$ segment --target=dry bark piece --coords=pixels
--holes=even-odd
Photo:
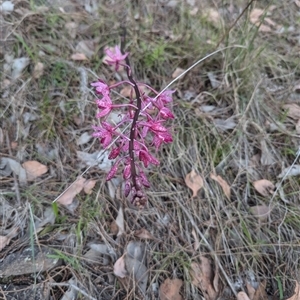
[[[179,294],[181,287],[183,283],[182,280],[178,279],[171,279],[167,278],[161,285],[159,289],[159,294],[160,300],[181,300],[183,299],[181,295]]]
[[[258,180],[253,182],[253,187],[254,185],[255,190],[263,196],[267,197],[273,194],[275,187],[273,183],[268,180],[264,179],[260,180]]]
[[[185,180],[186,185],[191,189],[193,193],[192,198],[196,197],[198,192],[203,186],[203,180],[201,176],[195,172],[194,168],[191,172],[186,175]]]
[[[117,221],[115,221],[119,229],[118,232],[117,236],[118,236],[122,235],[125,231],[124,218],[123,208],[121,207],[120,206],[118,213],[116,220]]]

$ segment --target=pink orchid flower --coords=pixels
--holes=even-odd
[[[110,65],[114,65],[115,66],[115,70],[118,71],[120,64],[120,62],[124,61],[126,57],[127,57],[129,53],[122,54],[120,49],[119,46],[115,46],[114,50],[111,50],[111,48],[106,48],[105,51],[106,55],[110,58],[108,59],[106,59],[105,62]]]
[[[113,126],[106,122],[102,122],[101,125],[103,126],[93,126],[93,129],[96,131],[93,133],[93,137],[101,138],[100,139],[100,141],[104,148],[105,148],[109,145],[112,140],[112,136],[115,134],[115,130]]]

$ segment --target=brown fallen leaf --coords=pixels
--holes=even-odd
[[[134,232],[134,236],[144,239],[156,240],[156,239],[149,231],[144,228],[140,228],[142,229],[137,230]]]
[[[37,79],[41,77],[43,75],[44,71],[44,64],[40,62],[37,62],[34,67],[33,74],[32,73],[33,78]]]
[[[218,295],[213,286],[213,272],[211,264],[209,259],[204,256],[200,256],[201,262],[201,264],[192,261],[190,274],[192,278],[192,284],[200,288],[203,293],[206,300],[213,300],[217,299]]]
[[[294,295],[291,297],[285,300],[299,300],[300,298],[300,287],[298,282],[296,281],[294,292]]]
[[[256,291],[254,287],[247,281],[246,284],[248,294],[250,299],[254,299],[253,298],[255,294],[255,290]]]
[[[272,32],[272,30],[270,26],[262,24],[254,24],[260,27],[259,28],[258,30],[261,32]]]
[[[172,74],[172,78],[176,78],[182,74],[185,70],[185,69],[180,68],[176,68],[174,72]]]
[[[260,18],[264,13],[264,10],[256,8],[254,8],[250,13],[250,22],[253,24],[257,24],[255,23],[259,22]]]
[[[110,231],[113,235],[117,235],[117,234],[119,230],[118,225],[117,225],[115,220],[114,220],[110,223],[109,228],[110,226]]]
[[[245,292],[239,292],[237,295],[237,300],[250,300],[250,299]]]
[[[48,167],[36,161],[27,161],[22,164],[22,165],[26,172],[27,176],[27,180],[31,181],[44,174],[48,171]]]
[[[269,206],[265,205],[258,205],[250,208],[251,213],[256,217],[263,220],[268,218],[269,215],[271,211],[271,208]]]
[[[0,236],[0,251],[7,245],[10,243],[11,238],[10,238],[6,236]]]
[[[92,192],[92,190],[97,182],[98,181],[94,180],[90,179],[91,180],[86,180],[84,184],[84,192],[87,194],[91,194]]]
[[[194,168],[191,172],[186,175],[185,180],[186,185],[191,189],[193,193],[192,198],[196,197],[198,192],[203,186],[203,180],[201,176],[195,172]]]
[[[207,20],[208,21],[216,27],[218,27],[222,25],[223,24],[223,20],[218,10],[211,8],[207,8],[209,9],[204,10],[204,15],[206,16]]]
[[[266,280],[263,280],[259,285],[256,291],[255,292],[254,296],[252,300],[255,300],[268,299],[268,296],[265,289],[266,289]]]
[[[78,25],[76,22],[69,22],[65,24],[65,27],[69,35],[72,39],[76,38],[77,31]]]
[[[272,19],[268,17],[264,17],[262,21],[266,24],[263,24],[261,21],[261,17],[265,15],[265,11],[261,9],[256,8],[252,10],[250,14],[250,22],[256,26],[260,28],[257,29],[261,32],[273,32],[272,27],[276,28],[280,28],[282,26],[277,25]],[[269,6],[268,12],[272,12],[270,11],[272,10]]]
[[[253,182],[253,187],[254,185],[255,190],[263,196],[268,197],[274,193],[275,188],[274,184],[271,181],[264,179],[260,180],[258,180]]]
[[[218,182],[222,188],[224,193],[229,200],[230,200],[231,192],[230,187],[226,181],[220,176],[218,175],[214,175],[213,173],[210,175],[211,179],[212,179]]]
[[[10,243],[11,239],[15,237],[17,235],[18,229],[17,227],[16,227],[12,229],[10,233],[5,236],[1,236],[0,234],[0,251],[7,245]]]
[[[73,60],[80,61],[86,60],[88,59],[85,54],[81,53],[75,53],[71,55],[71,59]]]
[[[80,193],[84,187],[84,185],[86,181],[86,179],[82,177],[79,177],[73,184],[73,185],[68,188],[65,193],[62,194],[57,200],[57,202],[61,204],[66,206],[71,204],[73,201],[76,195]]]
[[[182,280],[175,278],[176,279],[171,279],[167,278],[160,286],[159,290],[159,294],[160,300],[181,300],[183,299],[181,295],[179,294],[181,287],[183,283]]]
[[[299,106],[296,104],[286,104],[282,106],[284,107],[283,108],[287,110],[287,116],[293,119],[298,120],[300,119],[300,106]]]
[[[119,277],[122,278],[126,277],[128,274],[128,273],[125,267],[125,257],[126,253],[118,259],[115,263],[113,269],[114,274]]]
[[[122,96],[130,98],[130,97],[134,97],[135,94],[131,86],[125,86],[120,92],[120,93]]]

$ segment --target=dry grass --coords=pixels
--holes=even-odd
[[[218,0],[218,7],[225,22],[219,27],[201,13],[208,5],[200,1],[198,13],[192,16],[189,4],[178,3],[174,8],[165,5],[127,1],[107,1],[89,14],[79,2],[43,3],[48,9],[44,10],[32,2],[16,2],[14,13],[2,16],[5,36],[0,55],[3,66],[8,55],[30,57],[30,63],[19,79],[13,80],[7,70],[1,74],[2,96],[0,108],[2,133],[10,142],[3,141],[0,155],[21,161],[36,160],[48,166],[49,172],[31,185],[23,186],[11,177],[3,178],[1,200],[10,213],[1,216],[1,235],[13,226],[20,226],[19,234],[0,254],[3,259],[10,253],[25,245],[43,245],[56,249],[56,256],[63,259],[64,265],[51,277],[62,283],[73,276],[78,282],[77,287],[82,293],[76,299],[140,299],[139,294],[122,286],[113,274],[113,260],[106,265],[99,260],[91,264],[84,256],[91,242],[103,243],[112,248],[116,259],[123,255],[126,244],[137,239],[134,235],[135,230],[146,229],[157,239],[143,242],[146,246],[146,258],[149,277],[145,299],[157,299],[159,286],[167,278],[180,278],[185,282],[181,291],[184,299],[201,299],[202,292],[191,283],[190,265],[202,255],[210,257],[214,270],[218,275],[220,292],[224,299],[236,299],[236,293],[246,289],[246,282],[251,280],[258,283],[266,280],[266,292],[275,299],[285,299],[293,294],[294,280],[299,280],[299,195],[300,185],[299,176],[289,177],[281,182],[278,176],[282,169],[293,164],[299,145],[299,136],[295,130],[295,124],[281,108],[287,102],[300,103],[300,95],[293,90],[300,77],[299,64],[299,44],[300,18],[293,1],[274,1],[271,19],[286,29],[280,34],[273,32],[260,32],[248,21],[252,5],[230,31],[226,31],[239,15],[246,1],[238,1],[230,6]],[[78,146],[75,142],[83,132],[91,133],[91,125],[95,123],[95,107],[88,83],[99,77],[115,81],[115,75],[101,60],[105,46],[119,43],[119,23],[125,19],[128,32],[128,47],[136,77],[160,90],[171,80],[171,74],[177,67],[187,68],[198,59],[215,50],[219,42],[223,41],[219,47],[236,46],[225,50],[206,60],[181,79],[172,87],[177,90],[174,102],[175,121],[173,123],[174,143],[160,151],[161,165],[150,172],[151,187],[148,207],[142,211],[133,210],[122,197],[110,198],[104,172],[94,167],[86,174],[87,178],[97,179],[98,183],[92,194],[78,196],[79,204],[74,212],[55,204],[52,208],[56,215],[55,223],[44,227],[35,238],[29,228],[36,218],[43,218],[46,208],[50,208],[54,199],[69,186],[84,169],[77,156],[76,151],[94,152],[99,150],[99,143],[94,141]],[[183,179],[194,168],[204,179],[204,187],[194,200]],[[261,179],[267,179],[281,186],[274,197],[264,197],[255,192],[252,182]],[[88,40],[93,53],[89,60],[77,62],[70,59],[78,42]],[[117,237],[112,227],[120,206],[124,208],[125,234]],[[231,199],[227,198],[218,184],[209,177],[214,171],[231,185]],[[272,212],[267,218],[259,218],[251,213],[251,206],[270,205]],[[215,125],[215,120],[232,118],[236,125],[231,130],[222,130]],[[71,38],[65,25],[73,21],[78,25],[76,37]],[[34,66],[39,62],[44,64],[44,74],[38,78],[33,77]],[[66,288],[55,287],[53,299],[60,299]],[[209,74],[221,84],[213,88]],[[214,106],[214,110],[208,113],[200,110],[208,106]],[[261,2],[254,5],[261,8],[267,7]],[[30,216],[29,205],[32,209],[34,217]],[[26,115],[35,118],[28,122]]]

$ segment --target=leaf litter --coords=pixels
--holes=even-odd
[[[161,234],[161,232],[160,231],[158,236],[156,226],[151,227],[147,227],[147,223],[149,220],[147,215],[143,213],[138,214],[135,212],[130,211],[127,207],[123,210],[123,214],[128,212],[129,210],[130,212],[130,218],[126,218],[128,223],[128,224],[125,225],[128,226],[128,232],[131,232],[131,237],[134,236],[138,239],[142,239],[145,240],[145,244],[148,246],[151,245],[151,252],[153,249],[153,244],[159,240],[156,240],[152,238],[155,236],[165,238],[165,234]],[[152,224],[158,225],[157,227],[162,228],[166,231],[168,232],[173,239],[173,233],[171,232],[169,233],[169,230],[170,226],[174,226],[174,224],[175,223],[176,226],[176,221],[174,222],[174,218],[176,220],[177,216],[176,214],[177,212],[177,208],[173,209],[172,205],[178,201],[178,200],[174,194],[174,199],[171,199],[173,203],[168,203],[170,202],[169,200],[166,207],[168,210],[168,212],[164,211],[165,212],[161,213],[159,205],[160,205],[161,199],[159,200],[159,204],[158,206],[156,202],[155,203],[156,191],[152,191],[155,192],[150,196],[152,197],[154,194],[154,200],[153,202],[151,198],[151,203],[157,210],[153,216],[157,215],[158,222]],[[49,74],[47,69],[49,65],[49,62],[45,56],[43,56],[44,58],[43,59],[44,64],[43,65],[43,69],[40,65],[40,69],[36,67],[37,63],[35,64],[30,59],[30,61],[29,65],[25,66],[18,75],[18,81],[20,78],[20,82],[18,82],[20,88],[22,88],[23,81],[26,86],[26,89],[24,89],[24,94],[16,95],[19,97],[15,99],[18,99],[21,95],[21,98],[26,98],[26,95],[25,90],[27,89],[31,89],[32,85],[27,85],[26,80],[28,77],[26,76],[31,76],[36,79],[40,78],[45,79]],[[101,244],[108,247],[107,245],[111,244],[117,249],[124,247],[124,246],[125,245],[121,244],[117,246],[116,247],[114,243],[121,243],[123,239],[115,240],[113,239],[116,237],[112,237],[112,236],[107,227],[105,228],[106,224],[110,224],[111,218],[109,222],[106,222],[106,219],[102,224],[102,218],[99,222],[99,224],[96,216],[95,218],[98,222],[90,222],[88,225],[92,228],[90,233],[89,231],[88,233],[83,230],[82,229],[82,234],[85,235],[86,234],[87,239],[94,238],[99,238],[99,231],[101,235],[100,240],[104,243],[106,244]],[[81,15],[77,12],[76,18],[74,18],[75,22],[70,22],[74,24],[69,24],[70,26],[61,27],[66,29],[67,39],[74,39],[78,38],[80,40],[72,40],[72,43],[71,52],[66,52],[66,57],[71,57],[71,54],[74,53],[74,49],[72,49],[73,45],[79,44],[82,38],[84,38],[84,41],[89,40],[89,33],[87,33],[89,29],[84,29],[85,32],[83,34],[82,31],[82,24],[80,24],[80,20],[76,19]],[[75,49],[76,53],[74,54],[78,54],[80,55],[74,58],[78,59],[79,60],[75,60],[71,63],[77,66],[84,66],[82,67],[86,69],[88,68],[91,61],[96,57],[98,49],[93,48],[94,45],[83,45],[82,49],[78,49],[82,52],[77,52]],[[15,162],[9,163],[7,159],[6,161],[3,165],[5,166],[2,169],[2,163],[0,168],[1,176],[6,177],[10,176],[13,171],[16,175],[17,175],[20,182],[22,183],[22,182],[26,184],[28,180],[26,172],[22,165],[17,162],[17,160],[12,160]],[[104,161],[106,160],[102,157],[100,161],[98,160],[99,156],[98,157],[99,151],[95,156],[95,151],[90,157],[87,152],[85,158],[86,159],[81,160],[78,165],[76,160],[75,167],[74,165],[70,166],[75,169],[81,168],[85,165],[90,165],[95,166],[99,165],[99,168],[105,172],[105,168],[110,168],[110,166],[106,166],[112,162],[110,161]],[[222,134],[226,135],[226,134],[229,129],[235,129],[238,116],[238,113],[235,117],[235,120],[232,116],[232,119],[229,118],[230,122],[229,121],[226,125],[226,120],[228,120],[228,116],[222,116],[222,118],[219,124],[218,125],[218,121],[216,122],[216,126]],[[207,110],[208,111],[212,112],[216,115],[220,114],[220,103],[222,107],[223,103],[220,102],[220,99],[217,91],[213,91],[217,93],[212,96],[216,97],[215,101],[206,101],[207,105],[203,105],[203,111]],[[118,209],[116,209],[116,207],[120,207],[119,204],[115,207],[115,203],[113,202],[115,199],[114,194],[116,193],[111,193],[111,198],[113,198],[107,201],[101,201],[101,206],[103,203],[103,207],[100,208],[103,209],[104,213],[103,212],[104,216],[107,212],[108,216],[112,210],[114,213],[118,213]],[[73,161],[66,157],[61,157],[63,152],[60,147],[56,147],[58,146],[54,144],[50,146],[56,149],[53,150],[57,151],[55,155],[53,156],[51,155],[52,159],[51,157],[52,163],[56,159],[58,159],[59,163],[61,158],[61,162],[65,165],[62,168],[63,173],[67,170],[68,170],[65,163],[68,162]],[[54,219],[54,214],[50,214],[48,215],[45,211],[43,217],[40,217],[34,216],[35,220],[35,223],[37,228],[41,228],[47,224],[52,224],[52,223]],[[277,23],[276,25],[275,19],[272,14],[272,19],[270,18],[269,17],[272,11],[273,10],[269,10],[266,17],[262,18],[264,16],[261,14],[258,16],[256,21],[264,21],[263,25],[268,26],[273,32],[277,27]],[[207,15],[208,19],[210,15],[211,15],[211,18],[207,20],[211,23],[216,27],[214,28],[218,28],[220,21],[222,22],[222,14],[221,10],[218,10],[214,8],[212,12],[212,14],[208,14]],[[298,114],[297,110],[299,107],[295,109],[295,107],[284,107],[282,108],[286,110],[286,116],[289,118],[288,121],[295,120],[296,131],[297,129],[297,123],[300,119],[297,115]],[[265,150],[265,154],[262,155],[262,164],[266,166],[273,166],[278,163],[277,155],[275,160],[274,156],[271,160],[268,160],[268,156],[269,154],[274,155],[268,148],[266,152]],[[198,209],[198,207],[195,207],[195,212],[199,213],[199,218],[204,220],[208,220],[210,218],[206,218],[206,214],[205,216],[206,210],[206,205],[208,206],[212,204],[210,203],[211,199],[205,199],[205,203],[201,203],[201,209]],[[189,94],[186,99],[194,99],[199,96],[198,95],[199,91],[200,90],[201,96],[200,94],[201,101],[203,100],[205,101],[207,95],[203,96],[202,91],[203,93],[203,90],[192,89],[194,88],[192,86],[191,90],[188,86],[188,88],[192,91],[188,93],[185,90],[181,93],[185,95]],[[253,183],[253,187],[257,190],[256,191],[265,197],[272,195],[272,191],[271,187],[266,187],[265,185],[262,189],[261,185],[260,187],[255,186],[253,181],[254,179],[255,178],[250,178]],[[196,233],[194,229],[192,229],[192,233],[195,243],[193,246],[196,247],[193,249],[199,249],[203,250],[202,247],[202,239],[200,243],[198,238],[198,241],[197,239],[198,235]],[[293,202],[293,195],[288,188],[285,187],[289,185],[288,181],[285,186],[281,189],[279,191],[284,190],[286,197],[291,201],[288,203],[292,204]],[[78,145],[82,146],[83,145],[87,145],[85,146],[90,147],[90,140],[86,137],[88,136],[80,136],[78,140]],[[285,174],[283,169],[283,176],[282,174],[277,177],[279,178],[287,177],[290,175],[297,176],[297,172],[291,168],[287,168]],[[222,81],[218,82],[218,77],[210,76],[210,82],[213,87],[218,88],[222,86],[219,86],[220,82],[225,86],[225,85]],[[54,164],[49,164],[49,169],[48,171],[50,176],[53,176],[54,173],[56,177],[56,174],[59,174],[59,168],[54,167],[53,168]],[[73,19],[72,15],[66,13],[68,8],[64,7],[60,12],[62,12],[62,16],[60,15],[63,19],[65,15],[67,15],[67,19],[66,21],[70,23],[69,21],[70,19],[74,20]],[[239,181],[240,177],[238,175],[235,179],[235,184],[240,184],[241,189],[240,187],[239,191],[243,192],[248,188],[244,189],[245,185]],[[22,149],[24,148],[20,148],[24,146],[22,141],[18,140],[15,147],[11,147],[14,149],[12,150],[20,151],[19,154],[20,156],[21,150],[16,149],[18,148]],[[203,187],[203,179],[201,176],[202,182],[202,184],[196,188],[191,188],[193,192],[193,196],[196,197],[196,194],[197,196],[199,190]],[[260,164],[255,166],[251,166],[251,168],[257,168],[257,171],[259,175],[256,179],[263,178],[265,174],[262,174],[262,172],[259,168]],[[271,168],[267,170],[267,167],[264,171],[268,172],[269,174],[264,178],[271,178],[273,179],[269,179],[272,180],[274,179],[272,177],[274,173],[273,173],[275,168],[271,170]],[[85,186],[83,189],[86,193],[90,193],[91,192],[93,188],[92,186],[95,184],[95,180],[93,183],[92,179],[90,182],[91,186],[85,190]],[[263,210],[262,208],[257,205],[256,208],[256,215],[258,216],[260,215],[264,215]],[[178,272],[176,269],[172,269],[167,267],[167,268],[162,271],[165,271],[170,272],[170,271],[174,272],[173,278],[174,277],[178,276]],[[116,261],[117,254],[115,258],[112,258],[108,255],[104,254],[102,254],[107,256],[105,262],[105,264],[109,265],[110,263],[107,264],[107,261]],[[37,186],[38,193],[44,195],[42,196],[48,197],[47,193],[45,193],[45,189],[39,189],[39,186]],[[25,103],[25,108],[22,117],[24,117],[24,122],[27,118],[26,114],[27,112],[28,107],[28,103]],[[168,254],[167,252],[169,251],[167,247],[168,247],[169,240],[167,240],[162,247],[164,247],[163,250],[164,251]],[[238,171],[245,172],[248,176],[247,164],[248,163],[246,163],[243,168],[242,170],[242,166]],[[133,257],[129,257],[134,260],[139,260],[136,258],[141,256],[133,250]],[[56,49],[57,53],[59,53],[59,46],[49,44],[49,50],[52,46],[52,49]],[[9,83],[5,86],[7,87],[5,88],[10,87],[14,84],[14,80],[9,79],[8,81]],[[122,239],[123,237],[128,243],[128,239],[129,235],[125,231],[122,235]],[[188,289],[185,288],[182,292],[182,295],[185,295],[184,299],[191,295],[186,294],[188,290]],[[280,130],[276,127],[273,132],[274,132],[279,135],[277,136],[279,137],[278,141],[281,141],[281,137],[278,132]],[[228,8],[232,14],[233,15],[235,14],[233,14],[235,7],[235,5],[236,4],[232,5]],[[259,141],[256,140],[254,136],[253,137],[253,144],[258,143],[258,146],[256,145],[257,148],[260,148]],[[101,200],[105,198],[107,200],[106,197],[106,193],[102,193],[102,188],[100,197]],[[175,293],[174,297],[179,297],[180,300],[182,297],[180,294],[180,290],[176,293]],[[27,9],[23,9],[17,8],[19,12],[31,12]],[[209,156],[204,155],[203,158],[204,161],[208,161],[208,163],[210,159]],[[153,279],[151,272],[153,271],[150,267],[148,271],[151,277],[151,283]],[[212,70],[215,70],[215,65],[213,69],[209,68],[205,70],[206,74]],[[200,227],[204,224],[208,222],[209,221],[204,221],[197,224]],[[215,287],[217,286],[214,282],[211,284],[214,288],[216,292],[219,289]],[[193,210],[192,206],[190,210],[191,214],[191,218],[195,217],[194,216]],[[243,95],[239,95],[240,91],[234,90],[234,92],[237,92],[237,97],[243,97]],[[44,49],[40,53],[44,52],[44,54],[41,54],[41,57],[47,52],[47,56],[49,52]],[[98,172],[101,173],[96,175],[100,177],[100,183],[102,179],[102,176],[101,178],[103,172]],[[86,4],[86,11],[88,11],[92,12],[92,10]],[[181,233],[179,229],[177,232],[178,236],[176,236],[176,239],[180,237]],[[10,111],[12,107],[13,108],[12,112],[16,108],[12,105],[8,107]],[[287,125],[283,124],[284,127],[285,125],[286,131],[289,130],[289,125]],[[11,73],[11,68],[12,62],[14,59],[13,57],[12,59],[9,66],[10,66],[10,75]],[[98,201],[98,196],[97,199],[93,199],[90,201],[94,203]],[[196,15],[199,10],[199,12],[203,12],[202,11],[200,7],[195,12]],[[243,159],[247,162],[247,157],[244,158],[244,152],[242,156],[241,154],[242,159]],[[213,219],[217,220],[219,215],[215,215],[214,214]],[[139,21],[143,22],[142,21],[143,18],[141,13],[141,16],[139,16]],[[204,135],[203,139],[205,143],[207,142],[205,139],[205,129],[203,133]],[[132,270],[132,267],[130,267],[130,263],[127,262],[127,267]],[[67,114],[68,113],[67,106],[65,106],[65,114]],[[116,224],[117,230],[115,236],[119,232],[119,228]],[[76,199],[76,195],[74,195],[75,197],[73,198],[72,203],[74,203]],[[150,213],[148,212],[146,213],[153,214],[152,207],[150,209]],[[188,281],[184,282],[186,288],[188,286]],[[28,37],[24,36],[24,41],[28,42],[27,38]],[[266,209],[267,205],[263,206],[264,205],[260,205],[268,212]],[[223,190],[225,195],[226,195],[226,193],[224,189],[221,185],[221,183],[219,183]],[[247,190],[245,193],[245,200],[247,200]],[[43,203],[44,200],[39,198],[38,200],[42,202],[39,204]],[[99,209],[99,214],[101,214],[101,219],[102,217],[102,210],[100,211]],[[160,222],[162,219],[167,220],[166,222]],[[260,26],[259,30],[262,31],[263,26]],[[66,148],[62,150],[66,150],[66,152],[68,152],[68,148],[66,146]],[[216,202],[218,201],[217,197],[219,197],[219,195],[215,195],[216,197]],[[249,298],[253,298],[250,294],[248,290]],[[246,148],[250,146],[251,149],[251,145],[246,145],[246,142],[245,144]],[[129,277],[129,271],[128,273],[126,269],[127,275],[125,276]],[[89,214],[89,209],[84,213]],[[238,256],[238,254],[234,253],[231,255]],[[63,23],[63,21],[60,21],[60,27]],[[34,89],[33,92],[31,96],[34,97],[34,91],[35,93]],[[235,109],[232,105],[229,109]],[[77,126],[81,126],[81,123],[77,123]],[[205,155],[209,153],[209,151],[205,151]],[[68,227],[67,230],[72,230],[71,227]],[[226,239],[225,241],[221,241],[225,244],[227,243]],[[147,266],[146,262],[143,262],[144,266]],[[293,300],[297,298],[293,297],[289,300]],[[238,109],[236,111],[243,113],[242,112],[242,111]],[[188,236],[190,235],[190,231],[189,229],[187,237]],[[214,71],[210,73],[208,74],[215,74]],[[37,11],[42,11],[38,7]],[[88,17],[86,13],[85,14],[85,18],[87,18]],[[86,50],[88,54],[83,54]],[[226,99],[226,94],[225,96],[221,101],[223,101],[223,99]],[[250,110],[255,110],[252,106]],[[273,138],[272,131],[270,137]],[[217,138],[222,138],[220,134]],[[57,136],[58,143],[59,142],[59,136]],[[293,142],[294,142],[293,140],[291,144],[294,148]],[[99,149],[96,147],[92,148],[90,149]],[[113,285],[116,283],[111,283],[111,281],[108,282]],[[173,1],[174,5],[179,3],[176,4],[176,1]],[[285,165],[289,165],[289,164],[285,162],[284,161]],[[39,176],[43,176],[41,175],[37,175],[36,180]],[[294,180],[294,177],[291,181],[295,180],[296,183],[296,177]],[[32,80],[33,82],[37,82],[37,80]],[[218,225],[213,228],[218,228],[219,224]],[[119,256],[124,253],[118,253]],[[103,41],[103,45],[105,45],[105,41]],[[247,205],[246,201],[245,201],[244,205]],[[184,230],[184,222],[182,224]],[[135,228],[143,228],[139,230]],[[213,20],[214,17],[216,17],[216,20]],[[231,91],[231,88],[228,84],[228,86]],[[7,178],[11,181],[12,182],[11,178]],[[239,172],[237,172],[233,174],[235,175]],[[221,250],[220,249],[216,249],[216,251],[219,250],[219,251]],[[110,269],[110,274],[112,274],[111,270]],[[298,2],[293,3],[296,5],[297,3]],[[259,26],[256,23],[255,26]],[[115,75],[119,77],[119,74]],[[189,78],[185,78],[186,81]],[[238,78],[242,80],[244,79],[242,78]],[[209,93],[211,91],[205,91]],[[30,102],[30,106],[31,104],[35,104]],[[36,110],[35,106],[33,110]],[[227,168],[226,164],[224,168]],[[59,175],[57,178],[61,178]],[[226,198],[230,198],[227,195]],[[191,204],[195,206],[195,203]],[[291,212],[287,212],[288,215]],[[124,220],[124,214],[123,216],[123,222]],[[141,246],[135,246],[138,248]],[[149,258],[152,255],[148,255]],[[19,52],[22,53],[27,53],[25,52]],[[221,251],[225,251],[224,250],[223,248]],[[157,272],[156,268],[154,271]],[[92,281],[90,284],[93,285]],[[16,106],[16,107],[18,111],[18,107]],[[250,114],[246,116],[249,117]],[[275,177],[278,173],[274,175]],[[233,188],[237,187],[235,185]],[[2,194],[1,196],[1,201],[2,199]],[[175,210],[175,215],[173,214],[174,212]],[[213,241],[213,236],[211,238]],[[284,10],[284,6],[282,9]],[[64,40],[64,36],[62,40]],[[16,101],[12,99],[12,101]],[[71,119],[75,120],[75,118]],[[66,145],[62,145],[63,147]],[[149,226],[151,226],[151,222]],[[103,228],[101,227],[103,224]],[[91,231],[95,230],[95,232]],[[173,248],[174,244],[172,244]],[[181,282],[182,286],[183,282]],[[270,132],[269,130],[268,135]],[[22,160],[17,159],[20,161]],[[24,175],[25,173],[25,176],[21,176]],[[223,222],[222,224],[219,225],[223,225]],[[107,253],[106,251],[103,252]],[[171,4],[170,7],[172,7]],[[28,16],[25,17],[28,18]],[[226,93],[226,91],[223,92]],[[72,94],[71,91],[70,94]],[[78,97],[78,95],[75,96]],[[241,135],[243,135],[242,132]],[[244,136],[241,137],[244,138]],[[36,186],[33,187],[36,188]],[[193,191],[196,190],[196,192]],[[213,192],[215,192],[214,189]],[[181,194],[180,197],[182,197]],[[90,203],[87,204],[90,205]],[[74,216],[71,217],[74,218]],[[184,238],[186,238],[185,235]],[[65,282],[68,283],[68,281]],[[249,78],[251,77],[250,75]],[[19,83],[22,82],[21,84]],[[186,83],[185,81],[184,84]],[[28,132],[29,134],[29,129]],[[27,150],[29,149],[28,147]],[[48,158],[46,155],[45,156]],[[13,166],[10,165],[12,164]],[[87,186],[89,185],[88,183]],[[212,229],[211,227],[210,230]],[[108,232],[105,231],[107,230]],[[223,235],[223,230],[222,233]],[[99,249],[101,248],[100,246]],[[100,250],[99,253],[101,252]],[[216,274],[215,277],[216,279]]]

